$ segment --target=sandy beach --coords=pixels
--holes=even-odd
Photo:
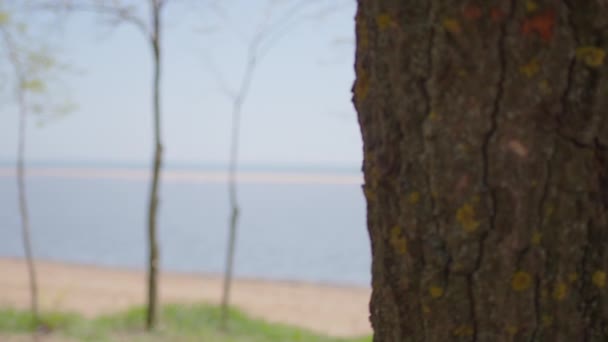
[[[368,320],[368,304],[370,289],[364,288],[311,284],[296,282],[259,280],[255,279],[237,279],[233,285],[232,304],[251,316],[273,322],[279,322],[301,327],[320,333],[338,337],[352,337],[371,334],[371,327]],[[89,317],[101,314],[114,312],[144,303],[145,293],[145,275],[144,271],[116,268],[110,268],[45,261],[38,261],[41,306],[45,310],[74,311]],[[182,274],[162,272],[160,282],[160,300],[165,303],[182,303],[205,302],[215,304],[219,303],[221,288],[221,277],[209,275]],[[29,304],[28,283],[25,263],[22,259],[0,258],[0,307],[27,308]]]
[[[332,173],[277,172],[237,172],[237,181],[241,183],[288,184],[328,184],[361,185],[363,181],[362,175]],[[27,171],[27,177],[69,178],[67,179],[107,179],[137,181],[147,181],[150,176],[150,171],[144,168],[107,168],[103,169],[97,168],[75,167],[29,167]],[[163,170],[162,177],[163,182],[184,183],[225,183],[228,179],[227,172],[221,171]],[[11,167],[0,167],[0,177],[15,177],[15,169]]]

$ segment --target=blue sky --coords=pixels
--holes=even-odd
[[[251,90],[243,108],[241,162],[247,164],[347,166],[359,167],[361,158],[361,139],[350,92],[353,78],[354,1],[318,0],[319,7],[341,3],[329,16],[314,15],[293,25],[288,25],[289,30],[269,52],[256,68]],[[76,13],[65,22],[64,35],[54,43],[60,49],[62,60],[81,73],[67,73],[62,79],[69,90],[69,98],[78,104],[78,108],[69,115],[44,126],[30,125],[28,153],[29,161],[148,163],[152,155],[151,87],[150,83],[152,67],[150,49],[140,32],[128,24],[110,30],[98,15]],[[223,17],[203,5],[193,6],[186,1],[169,1],[165,15],[163,100],[165,157],[170,163],[213,164],[226,162],[228,156],[231,102],[221,91],[213,68],[222,74],[229,87],[236,89],[243,72],[247,42],[268,11],[269,3],[274,3],[271,18],[279,19],[290,0],[223,0],[221,4]],[[15,156],[17,137],[17,111],[5,102],[0,109],[0,160],[12,160]],[[65,92],[50,89],[51,95],[57,97],[65,96]],[[3,94],[3,102],[11,98]]]

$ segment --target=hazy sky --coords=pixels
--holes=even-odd
[[[350,91],[354,76],[353,63],[354,1],[317,0],[321,7],[342,4],[329,15],[315,15],[294,25],[287,25],[288,31],[269,52],[255,71],[252,87],[243,109],[241,159],[244,164],[276,164],[360,165],[361,140]],[[31,124],[29,133],[28,159],[32,161],[102,161],[140,163],[148,163],[152,154],[151,87],[150,83],[152,67],[150,49],[140,32],[130,25],[123,25],[111,31],[96,15],[79,13],[71,16],[65,27],[65,34],[61,40],[62,57],[74,68],[83,72],[65,77],[70,97],[80,107],[70,115],[42,127]],[[163,133],[167,160],[174,162],[199,163],[216,163],[226,161],[228,154],[231,102],[220,90],[214,69],[222,74],[230,87],[236,89],[243,74],[247,42],[268,12],[269,0],[220,0],[224,17],[202,6],[190,7],[183,1],[169,1],[165,16],[163,92],[164,128]],[[14,107],[4,103],[0,107],[0,160],[12,160],[15,156],[17,136],[17,113]],[[280,18],[290,0],[270,0],[274,5],[270,22]],[[3,95],[3,101],[11,98]]]

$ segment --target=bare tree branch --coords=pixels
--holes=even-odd
[[[208,70],[210,71],[218,84],[220,92],[232,101],[234,101],[237,95],[236,91],[230,88],[223,74],[217,66],[215,62],[211,56],[207,53],[203,53],[202,56],[205,65],[209,66]]]
[[[142,19],[134,14],[135,6],[125,6],[109,5],[104,2],[98,1],[94,3],[79,3],[75,4],[71,1],[67,1],[62,4],[52,1],[48,2],[45,2],[36,7],[41,10],[50,10],[54,11],[61,10],[93,13],[108,16],[113,20],[113,24],[129,23],[138,29],[141,33],[145,35],[147,39],[152,39],[152,34],[151,30]],[[162,1],[163,5],[166,1]]]

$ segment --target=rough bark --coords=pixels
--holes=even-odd
[[[608,341],[608,302],[606,285],[608,232],[607,222],[608,192],[608,78],[604,57],[608,42],[608,9],[603,1],[445,1],[359,0],[356,21],[356,79],[352,92],[364,143],[365,193],[372,252],[372,294],[370,309],[375,341]]]
[[[157,318],[158,280],[159,248],[157,238],[157,219],[160,178],[162,163],[161,119],[160,96],[161,74],[160,17],[163,1],[161,0],[151,0],[153,21],[151,41],[153,53],[154,74],[153,89],[153,110],[154,132],[154,145],[153,172],[151,183],[148,214],[148,282],[147,280],[148,292],[146,322],[146,329],[151,330],[156,326]]]

